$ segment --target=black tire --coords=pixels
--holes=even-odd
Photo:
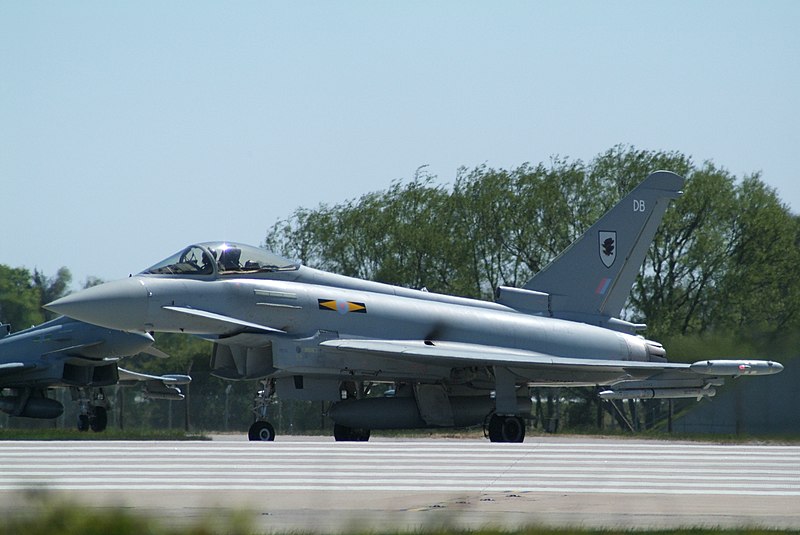
[[[515,416],[505,418],[502,427],[502,435],[505,442],[516,443],[520,443],[524,441],[525,433],[525,424],[522,418]]]
[[[89,430],[90,426],[89,420],[89,416],[85,414],[79,414],[77,421],[77,429],[81,432],[85,432]]]
[[[249,441],[274,441],[275,437],[275,431],[273,427],[269,422],[262,421],[258,421],[252,424],[248,432]]]
[[[356,428],[352,428],[338,424],[334,424],[334,437],[336,441],[361,441],[365,442],[369,440],[371,433],[371,429]]]
[[[333,432],[335,441],[352,441],[353,430],[350,428],[339,424],[335,424]]]
[[[525,425],[522,418],[515,416],[501,416],[493,414],[490,419],[488,426],[488,435],[491,442],[512,443],[520,443],[524,441],[525,431]]]
[[[107,427],[108,419],[107,415],[107,411],[104,407],[96,406],[93,411],[93,414],[89,416],[88,420],[90,428],[94,432],[100,432],[104,431]]]
[[[502,431],[502,424],[504,418],[499,416],[495,414],[492,414],[489,421],[488,426],[488,437],[491,442],[503,442]]]

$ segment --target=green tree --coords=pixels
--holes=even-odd
[[[798,245],[798,221],[780,201],[775,190],[766,186],[756,174],[745,178],[737,188],[737,208],[731,227],[730,262],[720,283],[719,307],[729,312],[720,326],[729,330],[751,334],[766,334],[772,337],[786,330],[800,319],[800,249]]]
[[[464,169],[460,171],[452,192],[453,204],[456,210],[456,223],[451,232],[455,239],[466,245],[465,264],[459,264],[459,268],[467,267],[470,272],[463,274],[475,279],[471,295],[477,297],[489,297],[498,285],[520,286],[543,267],[581,233],[601,214],[606,201],[602,182],[587,172],[583,163],[556,159],[549,168],[541,164],[535,167],[525,164],[511,171],[490,169],[483,166],[470,171]]]
[[[106,281],[102,279],[95,276],[88,276],[85,280],[82,288],[85,289],[103,284]]]
[[[735,178],[707,163],[702,170],[691,170],[686,173],[687,183],[684,193],[666,213],[632,293],[631,303],[636,319],[646,320],[651,327],[651,335],[680,334],[704,331],[719,319],[716,303],[719,283],[727,267],[730,250],[730,224],[736,209]]]
[[[41,323],[45,318],[40,308],[41,296],[39,288],[34,285],[31,273],[25,268],[13,268],[0,264],[0,322],[11,324],[14,330],[20,330]]]
[[[35,269],[32,279],[34,287],[39,291],[39,306],[42,306],[55,300],[67,294],[69,286],[72,280],[72,276],[70,270],[62,266],[54,277],[48,277],[42,272]],[[46,320],[54,318],[57,315],[42,308]]]
[[[668,210],[625,309],[624,316],[651,324],[650,336],[658,337],[748,328],[761,333],[797,327],[799,299],[798,221],[756,174],[740,179],[709,161],[698,167],[689,157],[676,152],[638,150],[632,147],[616,146],[587,163],[558,158],[536,165],[525,164],[510,170],[488,168],[460,169],[451,188],[437,184],[437,179],[421,167],[409,183],[395,182],[387,191],[370,193],[356,200],[312,210],[303,208],[271,229],[265,245],[317,267],[347,275],[459,295],[489,298],[497,285],[521,286],[649,173],[660,168],[675,171],[688,179],[684,195]]]
[[[780,201],[775,191],[767,187],[756,174],[739,181],[726,171],[707,163],[700,169],[690,169],[687,174],[687,186],[684,194],[667,213],[632,293],[631,304],[635,317],[648,321],[653,337],[710,333],[735,333],[743,337],[764,336],[772,338],[793,326],[796,331],[800,303],[798,271],[798,221]]]

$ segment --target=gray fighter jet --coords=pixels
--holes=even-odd
[[[0,325],[0,410],[13,416],[50,419],[59,417],[63,412],[63,406],[59,401],[47,397],[47,390],[54,387],[68,387],[79,407],[78,430],[102,431],[106,428],[108,401],[102,387],[119,384],[123,385],[144,384],[144,395],[156,399],[184,399],[178,386],[191,382],[190,376],[180,375],[156,376],[129,371],[118,367],[117,360],[121,357],[145,352],[163,358],[167,355],[153,347],[153,337],[146,333],[127,333],[81,322],[65,317],[60,317],[43,324],[11,334],[9,324]]]
[[[368,440],[370,429],[456,427],[483,424],[491,441],[521,442],[526,431],[521,415],[530,414],[529,386],[604,386],[603,399],[710,397],[726,377],[780,373],[783,365],[769,361],[710,360],[688,364],[667,362],[663,345],[635,334],[645,326],[621,320],[619,315],[670,199],[680,196],[684,179],[668,171],[654,172],[522,288],[498,287],[495,303],[449,296],[346,277],[312,269],[257,248],[228,242],[203,243],[190,246],[135,276],[85,290],[50,303],[46,308],[89,322],[121,330],[195,333],[214,342],[212,365],[214,375],[231,380],[261,379],[263,386],[254,400],[257,419],[249,433],[251,440],[272,440],[276,434],[267,420],[268,401],[273,394],[290,399],[336,401],[330,411],[336,440]],[[369,397],[367,388],[374,383],[393,383],[392,396]]]

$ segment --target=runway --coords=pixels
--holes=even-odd
[[[221,510],[245,510],[259,529],[340,532],[356,529],[393,530],[448,525],[473,528],[487,525],[510,528],[531,524],[598,527],[661,528],[696,526],[800,528],[800,446],[697,443],[585,438],[569,439],[549,436],[528,438],[524,444],[496,444],[474,440],[376,440],[366,443],[335,443],[331,438],[282,438],[273,443],[251,443],[235,437],[199,442],[0,442],[0,498],[7,515],[28,509],[26,490],[44,490],[91,507],[123,506],[171,522],[189,522],[215,516]]]

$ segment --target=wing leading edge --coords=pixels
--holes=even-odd
[[[455,366],[509,366],[517,368],[554,366],[585,369],[590,368],[606,371],[647,370],[655,372],[669,369],[676,370],[689,370],[689,364],[644,362],[585,358],[561,357],[533,351],[466,343],[413,340],[387,340],[335,339],[322,342],[322,346],[345,350],[378,353],[384,356],[412,359],[429,364],[441,364],[446,362]]]
[[[606,399],[702,397],[715,395],[713,387],[721,385],[724,377],[736,377],[744,375],[771,375],[783,371],[783,366],[777,362],[761,360],[711,360],[692,363],[649,362],[555,356],[540,352],[467,343],[408,340],[335,339],[322,342],[322,346],[337,350],[363,352],[428,364],[446,364],[458,367],[487,366],[512,369],[522,382],[542,384],[537,378],[562,375],[564,371],[573,372],[585,378],[593,376],[597,379],[581,381],[587,384],[604,384],[611,388],[599,394]]]

